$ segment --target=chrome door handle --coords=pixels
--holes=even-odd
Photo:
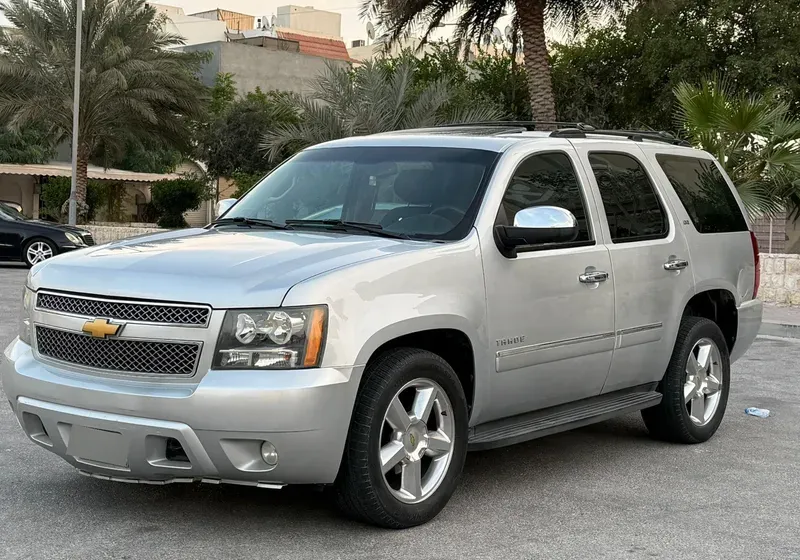
[[[581,283],[592,284],[606,281],[610,275],[606,272],[602,271],[593,271],[581,274],[578,278]]]
[[[688,267],[689,264],[687,260],[681,259],[675,259],[668,261],[663,265],[664,269],[669,271],[682,270]]]

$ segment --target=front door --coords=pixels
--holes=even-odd
[[[508,166],[507,188],[501,202],[496,200],[497,224],[512,225],[517,212],[525,208],[542,205],[559,206],[572,212],[579,222],[579,236],[574,242],[557,245],[531,246],[520,250],[516,258],[503,257],[492,239],[481,239],[487,294],[488,332],[495,358],[490,409],[486,411],[486,421],[598,395],[607,376],[614,346],[614,285],[609,254],[602,240],[593,195],[585,187],[586,177],[571,146],[565,144],[562,150],[519,155],[517,165]]]
[[[615,279],[616,299],[615,309],[617,344],[604,393],[661,379],[669,362],[685,304],[693,294],[694,286],[690,267],[688,247],[682,229],[676,225],[668,200],[656,189],[645,153],[633,154],[619,151],[619,143],[597,141],[583,142],[577,147],[582,163],[598,189],[601,201],[600,206],[606,217],[603,221]]]

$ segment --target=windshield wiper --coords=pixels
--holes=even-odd
[[[321,227],[334,230],[343,231],[355,231],[367,233],[378,236],[397,239],[413,239],[405,234],[391,232],[384,230],[381,225],[367,223],[344,221],[337,219],[324,219],[322,220],[286,220],[286,224],[290,226],[302,226]]]
[[[254,218],[240,217],[236,217],[232,218],[222,218],[211,222],[210,226],[231,224],[236,225],[259,226],[282,230],[293,229],[291,226],[277,223],[270,220]]]

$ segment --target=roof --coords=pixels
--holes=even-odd
[[[350,137],[313,146],[307,149],[357,147],[385,146],[392,147],[433,147],[474,149],[501,152],[518,141],[518,138],[513,138],[493,136],[472,136],[457,134],[411,133],[407,134],[379,134],[367,136]]]
[[[179,178],[177,174],[142,173],[116,169],[106,169],[96,166],[90,165],[88,169],[88,179],[131,182],[142,182],[153,183],[161,180]],[[72,168],[70,164],[61,162],[53,162],[46,164],[0,164],[0,174],[10,174],[36,176],[48,176],[71,177],[72,173]]]
[[[513,123],[481,123],[395,131],[365,136],[352,137],[321,144],[310,148],[364,147],[369,146],[405,146],[479,149],[498,152],[502,152],[519,142],[556,144],[610,142],[630,147],[635,144],[640,147],[673,153],[688,153],[696,157],[704,152],[663,133],[645,131],[579,130],[572,128],[561,128],[558,133],[540,130],[527,130]]]
[[[295,41],[300,45],[299,52],[303,54],[336,60],[352,61],[344,42],[342,39],[324,37],[301,33],[283,30],[276,30],[276,33],[280,39]]]

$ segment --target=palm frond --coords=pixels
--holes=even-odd
[[[464,123],[499,118],[499,111],[492,105],[463,106],[463,102],[455,103],[455,87],[445,79],[428,84],[420,90],[414,87],[414,65],[403,62],[390,67],[371,62],[351,71],[328,67],[313,81],[310,96],[289,95],[278,106],[280,110],[297,117],[296,122],[279,125],[264,135],[261,147],[272,162],[291,152],[319,143],[352,136],[373,134],[411,128],[417,128],[452,122]]]
[[[93,0],[86,3],[83,25],[84,42],[81,62],[80,141],[84,153],[115,147],[117,139],[134,134],[187,146],[190,137],[188,120],[202,116],[205,89],[196,77],[198,58],[192,54],[164,50],[163,46],[183,43],[181,38],[163,32],[154,9],[143,0]],[[0,116],[16,128],[45,122],[54,139],[68,137],[72,126],[72,103],[74,72],[75,3],[64,0],[6,0],[2,4],[6,16],[17,29],[0,32]]]
[[[749,212],[771,214],[800,201],[800,121],[791,116],[788,104],[769,92],[764,95],[735,94],[725,80],[717,76],[713,76],[699,85],[682,83],[674,90],[679,106],[676,115],[677,121],[693,144],[709,152],[719,160],[736,186]]]

